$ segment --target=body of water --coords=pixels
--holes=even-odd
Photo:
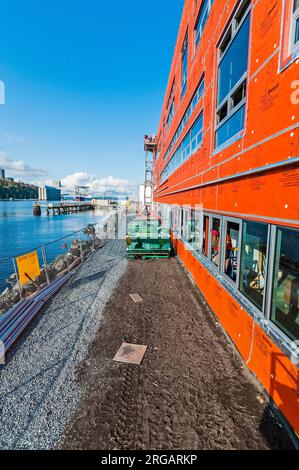
[[[0,201],[0,293],[8,276],[13,273],[13,266],[11,261],[1,261],[5,258],[34,250],[37,247],[43,244],[48,243],[72,233],[83,228],[92,223],[100,223],[104,216],[103,211],[97,210],[59,216],[47,216],[44,211],[40,217],[34,217],[32,209],[33,201]],[[62,247],[63,241],[52,244],[47,247],[47,254],[48,262],[53,260],[53,258],[62,252]],[[70,237],[67,244],[69,245],[74,237]]]

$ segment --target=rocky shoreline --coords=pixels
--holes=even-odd
[[[75,269],[94,251],[102,248],[106,240],[115,233],[115,214],[111,214],[109,218],[103,221],[103,225],[97,230],[91,225],[87,226],[83,232],[88,239],[81,241],[73,239],[67,252],[56,256],[54,260],[47,264],[46,268],[43,266],[40,274],[34,281],[22,286],[22,297],[25,298],[33,294],[47,285],[47,277],[50,282],[59,277]],[[20,290],[16,274],[14,273],[6,279],[7,286],[4,291],[0,294],[0,317],[20,301]]]

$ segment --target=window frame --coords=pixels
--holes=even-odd
[[[246,7],[247,0],[243,0],[235,12],[226,29],[218,45],[218,66],[217,71],[218,85],[216,91],[217,95],[216,102],[215,125],[214,134],[215,143],[214,144],[215,150],[225,147],[239,135],[244,135],[245,119],[244,117],[244,124],[243,129],[239,131],[220,144],[217,141],[217,134],[218,130],[234,116],[241,108],[246,106],[248,87],[248,66],[246,71],[238,81],[222,100],[219,104],[217,104],[218,100],[219,84],[219,68],[226,55],[226,54],[233,43],[240,29],[248,17],[251,13],[251,3]],[[233,96],[242,85],[245,84],[245,95],[239,103],[235,106],[233,106]],[[227,102],[227,115],[220,121],[218,121],[219,112]],[[238,15],[244,8],[244,12],[240,22],[237,19]],[[221,50],[221,46],[226,43],[224,50]],[[226,42],[226,39],[230,33],[230,39]],[[247,59],[247,64],[248,64],[249,56]],[[248,20],[251,21],[251,16]],[[250,41],[250,36],[248,40]]]
[[[267,295],[265,313],[265,318],[269,323],[274,330],[281,336],[281,335],[289,342],[294,342],[286,332],[275,323],[273,321],[271,317],[272,315],[272,310],[274,295],[274,283],[275,267],[276,255],[278,236],[278,230],[281,229],[295,230],[299,231],[299,228],[279,225],[270,225],[270,253],[268,259],[268,264]]]
[[[203,137],[204,121],[204,117],[203,108],[201,110],[190,126],[181,140],[177,148],[168,161],[165,165],[163,169],[160,174],[160,179],[161,185],[182,165],[193,155],[202,147]],[[202,119],[202,127],[192,139],[192,131],[195,126],[200,119]],[[196,145],[194,149],[192,149],[192,144],[196,139]],[[184,147],[184,142],[189,136],[189,141]],[[202,140],[198,141],[198,137],[201,133],[201,139]],[[171,165],[171,162],[175,162]]]
[[[281,28],[280,37],[281,49],[279,57],[279,72],[281,73],[296,60],[299,56],[299,42],[294,43],[296,28],[296,21],[299,14],[299,10],[298,6],[294,11],[295,0],[282,0],[283,4],[283,12],[281,20]]]
[[[197,253],[201,259],[205,260],[205,261],[213,272],[222,276],[222,278],[236,294],[241,299],[250,306],[250,309],[254,311],[256,316],[261,319],[266,320],[268,319],[267,309],[269,304],[268,299],[270,286],[269,268],[270,270],[271,255],[273,251],[273,246],[271,236],[271,230],[272,226],[270,223],[248,219],[227,216],[209,212],[201,211],[202,216],[200,219],[200,240],[199,249]],[[260,309],[241,291],[240,284],[242,244],[243,242],[243,231],[244,221],[249,222],[266,225],[267,229],[266,263],[265,266],[265,288],[263,298],[262,309]],[[238,266],[237,278],[235,283],[224,271],[224,267],[225,257],[224,252],[225,248],[226,232],[227,222],[240,223],[239,241]],[[220,219],[220,252],[219,267],[211,259],[212,222],[212,218]],[[207,257],[203,250],[203,241],[204,219],[205,215],[209,219],[208,242]]]
[[[182,47],[181,52],[181,99],[185,96],[187,88],[188,78],[188,62],[189,44],[189,40],[188,35],[189,29],[187,26],[187,30],[184,38]],[[184,60],[186,56],[186,65],[185,74],[184,71]]]
[[[266,309],[268,297],[269,281],[269,262],[271,254],[272,247],[271,242],[271,225],[270,223],[249,219],[243,219],[242,228],[241,242],[240,253],[240,260],[239,271],[241,267],[242,255],[243,234],[244,222],[248,222],[265,225],[267,226],[267,242],[265,256],[266,256],[265,271],[265,285],[262,305],[261,309],[256,305],[255,305],[253,301],[242,292],[240,284],[241,279],[240,272],[239,275],[239,283],[237,287],[238,291],[246,301],[250,303],[250,304],[259,314],[261,318],[266,319]]]
[[[298,54],[299,52],[299,38],[295,43],[295,37],[297,25],[297,21],[299,21],[299,3],[298,0],[293,0],[292,5],[291,18],[290,39],[290,53],[293,54]],[[295,2],[297,2],[298,4],[295,10],[294,9],[294,8],[296,4]]]
[[[203,256],[206,261],[209,261],[210,245],[210,241],[211,237],[210,236],[211,214],[203,211],[201,219],[202,219],[201,224],[201,228],[200,245],[199,254]],[[203,238],[204,231],[204,227],[205,217],[207,217],[209,222],[208,223],[208,232],[207,230],[208,235],[207,254],[205,254],[203,245],[204,237]]]
[[[200,241],[198,253],[204,257],[204,258],[215,271],[220,272],[220,268],[222,261],[222,240],[223,220],[223,216],[217,214],[213,214],[203,211],[202,216],[200,222]],[[212,232],[212,225],[213,219],[217,219],[220,221],[220,225],[219,230],[220,238],[219,251],[220,249],[219,265],[217,266],[213,261],[211,257],[212,256],[211,252]],[[209,234],[207,251],[207,255],[206,256],[203,250],[203,239],[204,221],[204,217],[208,217],[209,221],[208,234]]]
[[[277,244],[277,233],[279,228],[281,228],[299,231],[299,227],[292,227],[280,225],[274,225],[269,222],[265,221],[221,215],[217,213],[209,212],[201,210],[196,210],[192,207],[198,215],[199,233],[199,242],[198,249],[195,249],[188,241],[184,243],[190,251],[191,247],[195,257],[200,260],[226,290],[228,289],[235,297],[238,302],[249,311],[254,320],[257,324],[261,325],[274,340],[285,347],[288,351],[292,351],[291,346],[294,342],[286,332],[271,320],[271,316],[273,300],[273,291],[275,268],[275,259]],[[243,239],[243,230],[244,222],[248,222],[265,225],[267,229],[267,244],[265,254],[266,258],[265,263],[265,283],[262,307],[261,309],[248,297],[242,292],[240,286],[241,262],[241,258]],[[239,234],[239,239],[238,268],[236,283],[228,276],[224,273],[225,248],[227,222],[238,223],[240,227]],[[220,219],[220,258],[219,269],[211,259],[212,224],[213,219]],[[203,247],[204,217],[208,218],[208,236],[207,257],[204,252]]]
[[[216,213],[200,210],[194,211],[198,212],[199,234],[199,244],[198,249],[194,249],[190,243],[186,242],[188,249],[192,248],[194,254],[215,277],[222,286],[232,292],[239,303],[249,311],[254,320],[258,324],[279,344],[284,346],[287,350],[292,352],[292,348],[293,340],[285,333],[286,332],[271,320],[275,266],[275,258],[277,242],[277,232],[279,228],[284,228],[292,230],[299,230],[299,228],[280,225],[274,225],[270,222],[222,215]],[[243,293],[240,288],[241,258],[243,239],[243,230],[244,222],[248,222],[262,224],[267,227],[267,238],[265,272],[265,285],[262,305],[261,309],[254,304],[252,300]],[[237,223],[240,225],[239,240],[238,269],[236,283],[224,273],[224,266],[225,254],[224,256],[227,225],[228,222]],[[219,269],[211,259],[211,242],[212,238],[211,234],[213,218],[220,219],[220,258]],[[208,218],[208,237],[207,257],[204,252],[203,247],[204,217]]]
[[[187,208],[182,207],[181,212],[181,240],[186,243],[188,243],[188,238],[186,237],[187,233],[187,225],[189,213],[189,209]]]
[[[221,254],[222,252],[220,272],[229,283],[239,291],[240,269],[241,253],[242,241],[243,219],[224,216],[223,219],[223,231],[221,243]],[[239,232],[238,243],[239,245],[237,261],[238,265],[236,276],[236,282],[231,277],[226,274],[225,269],[225,256],[224,254],[226,250],[226,235],[228,222],[239,224]]]
[[[203,0],[198,13],[195,24],[194,29],[194,51],[196,52],[200,42],[202,36],[212,8],[214,1],[214,0]],[[197,30],[198,26],[200,22],[201,17],[204,11],[204,8],[207,13],[205,21],[203,26],[201,26],[200,27],[198,32]],[[206,1],[206,5],[205,6],[205,1]],[[203,21],[201,24],[202,25]]]
[[[216,271],[220,273],[220,269],[222,262],[223,254],[222,250],[223,226],[223,216],[216,214],[212,214],[211,216],[210,214],[209,233],[210,233],[209,240],[209,247],[208,260]],[[212,259],[212,235],[213,223],[213,219],[218,219],[220,223],[219,228],[219,236],[220,240],[219,241],[219,264],[214,263]]]
[[[168,131],[169,130],[173,121],[175,113],[175,101],[174,97],[173,97],[169,110],[169,111],[166,123],[167,127]]]
[[[205,74],[203,73],[194,92],[190,101],[182,118],[179,123],[171,141],[163,157],[163,161],[166,161],[171,153],[176,144],[183,132],[189,119],[194,111],[197,105],[203,97],[205,86]],[[196,99],[197,97],[196,104],[194,104],[195,97]]]

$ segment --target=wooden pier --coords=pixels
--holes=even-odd
[[[92,202],[79,202],[73,201],[75,202],[63,202],[47,204],[38,202],[33,205],[33,215],[37,216],[41,216],[42,212],[42,208],[45,208],[47,216],[54,215],[52,216],[60,215],[64,215],[76,213],[85,211],[94,210],[95,206]]]

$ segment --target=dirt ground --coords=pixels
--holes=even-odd
[[[217,321],[184,271],[176,258],[165,260],[130,261],[125,274],[106,307],[103,322],[87,359],[78,372],[78,379],[87,387],[86,394],[60,446],[66,449],[269,449],[293,448],[289,438],[266,402],[262,403],[261,394],[245,370],[239,357],[232,348]],[[147,345],[148,349],[141,366],[127,365],[113,362],[113,358],[123,341]],[[135,304],[129,296],[130,293],[139,293],[145,301],[141,304]]]

